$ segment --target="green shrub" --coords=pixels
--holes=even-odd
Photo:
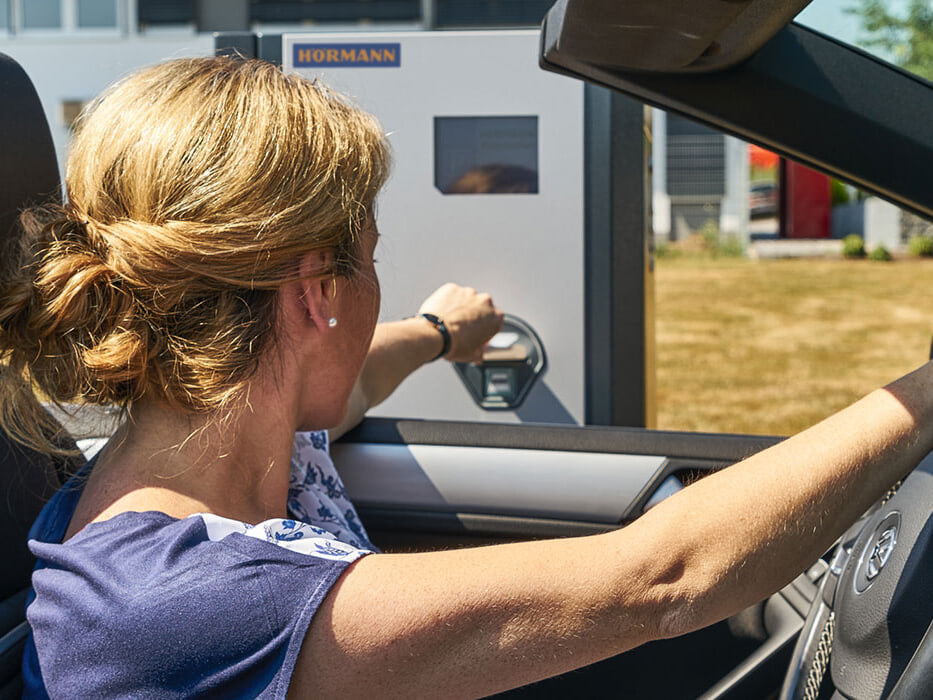
[[[843,251],[842,253],[845,258],[864,258],[866,254],[863,238],[856,234],[850,234],[843,239]]]
[[[875,246],[868,256],[869,260],[877,261],[888,262],[893,260],[891,253],[882,245]]]
[[[681,253],[674,245],[666,241],[656,242],[654,249],[654,254],[656,258],[671,258],[680,257]]]
[[[724,257],[742,257],[745,253],[741,240],[735,236],[728,236],[718,242],[717,254]]]
[[[849,203],[851,199],[848,189],[845,184],[835,179],[831,179],[831,202],[832,206],[836,206]]]
[[[736,236],[723,236],[714,220],[709,219],[698,232],[703,241],[703,248],[713,257],[741,257],[745,252],[741,242]]]
[[[715,220],[708,220],[701,228],[681,239],[674,241],[655,240],[654,255],[657,259],[665,259],[681,258],[702,259],[726,257],[743,257],[746,252],[741,239],[733,235],[722,235]]]
[[[717,223],[712,219],[708,219],[697,232],[701,236],[704,243],[704,248],[711,253],[715,255],[719,245],[720,233]]]
[[[926,235],[918,235],[913,237],[909,240],[907,248],[910,255],[914,257],[933,257],[933,237]]]

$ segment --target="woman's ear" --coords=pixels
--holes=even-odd
[[[307,253],[299,261],[300,289],[300,299],[308,318],[321,330],[329,326],[329,321],[333,316],[334,299],[336,292],[335,279],[332,272],[335,260],[334,252],[327,250],[320,250]]]

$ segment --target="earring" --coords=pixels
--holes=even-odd
[[[328,321],[328,325],[331,329],[332,328],[336,327],[338,323],[336,317],[330,317]]]

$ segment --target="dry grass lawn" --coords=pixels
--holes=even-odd
[[[933,332],[933,261],[903,260],[891,263],[836,260],[803,260],[685,259],[660,259],[656,265],[657,427],[664,429],[785,435],[798,431],[926,361]]]

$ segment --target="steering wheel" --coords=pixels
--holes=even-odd
[[[780,700],[814,700],[824,698],[855,700],[887,698],[899,700],[928,700],[933,697],[933,510],[933,452],[897,487],[891,491],[845,534],[838,545],[800,633],[780,695]]]

